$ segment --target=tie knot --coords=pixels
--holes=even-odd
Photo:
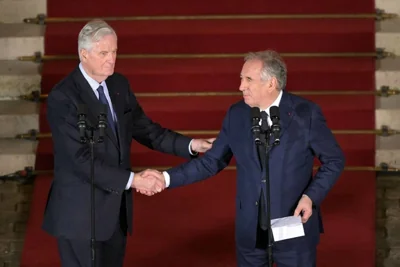
[[[263,112],[262,110],[261,115],[262,120],[268,120],[268,116],[269,117],[267,113],[264,111]]]
[[[264,111],[262,111],[261,114],[262,121],[261,124],[261,128],[263,131],[267,131],[269,126],[268,125],[268,114]]]
[[[102,85],[100,85],[97,90],[99,93],[100,94],[104,94],[104,90]]]

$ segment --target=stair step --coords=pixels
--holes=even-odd
[[[400,17],[395,19],[391,19],[382,21],[376,23],[376,40],[375,38],[376,47],[380,47],[384,48],[388,51],[397,54],[395,55],[400,55]],[[390,9],[385,9],[386,12],[391,13],[395,13],[392,8]],[[397,6],[397,11],[400,11],[400,10]],[[396,5],[398,6],[398,2]]]
[[[379,150],[400,150],[400,135],[392,135],[394,136],[389,136],[385,137],[379,136],[376,138],[376,149]]]
[[[395,54],[399,56],[400,54],[400,24],[399,26],[399,31],[394,33],[392,32],[380,32],[376,33],[376,37],[375,44],[376,42],[376,47],[383,48],[387,51]]]
[[[143,92],[147,93],[154,92],[214,92],[218,91],[233,92],[239,92],[239,77],[243,64],[243,58],[220,58],[164,59],[118,59],[115,71],[124,74],[131,84],[136,93]],[[375,79],[371,72],[375,67],[375,60],[368,58],[287,58],[285,61],[289,70],[288,82],[289,90],[302,90],[306,91],[317,90],[366,90],[374,84]],[[57,83],[64,79],[66,75],[78,66],[74,60],[56,60],[54,61],[46,61],[43,65],[42,93],[47,93]],[[316,74],[322,82],[315,83]],[[136,86],[140,84],[145,86]]]
[[[28,94],[36,90],[40,90],[41,82],[40,67],[37,63],[20,61],[16,60],[0,60],[0,100],[10,99],[18,97],[22,95]]]
[[[386,97],[377,97],[376,100],[376,108],[379,109],[395,109],[400,107],[400,96],[398,95],[394,96]]]
[[[399,1],[397,0],[375,0],[375,5],[377,9],[381,9],[386,11],[388,13],[392,13],[399,14],[400,16],[400,8]]]
[[[386,58],[381,60],[377,60],[376,63],[376,67],[377,71],[400,71],[400,55],[396,56],[398,57],[390,58]]]
[[[375,114],[376,128],[381,128],[382,124],[387,126],[391,129],[400,130],[400,121],[398,117],[400,113],[400,108],[395,108],[397,109],[377,109],[375,110]]]
[[[15,23],[11,24],[0,24],[0,47],[3,47],[0,51],[0,60],[14,60],[21,56],[32,55],[36,52],[40,52],[43,53],[44,49],[44,32],[45,28],[41,25],[37,25],[20,23]]]
[[[45,30],[45,26],[41,25],[32,24],[18,23],[3,23],[5,24],[0,24],[0,36],[1,38],[10,37],[43,37],[44,35]]]
[[[18,134],[27,132],[32,129],[38,129],[39,127],[38,115],[39,109],[39,105],[40,104],[21,100],[15,100],[11,101],[0,101],[0,125],[4,125],[0,129],[0,138],[9,137],[14,137]]]
[[[38,142],[34,141],[22,140],[10,139],[0,139],[0,175],[8,174],[23,169],[27,166],[34,166],[36,157],[36,150]]]
[[[381,88],[379,87],[384,86],[395,87],[400,88],[400,70],[390,70],[392,71],[384,70],[379,70],[375,72],[376,88]]]
[[[23,19],[28,18],[34,17],[38,14],[46,14],[46,8],[47,0],[37,0],[33,1],[29,0],[2,0],[0,3],[0,23],[19,23],[23,22]]]
[[[114,21],[110,22],[118,34],[118,50],[120,54],[130,53],[134,51],[139,54],[172,54],[213,53],[244,53],[250,50],[254,51],[269,48],[288,53],[316,53],[349,52],[356,51],[360,53],[372,51],[375,47],[374,42],[375,38],[373,21],[359,20],[345,20],[329,19],[323,20],[303,19],[300,24],[299,19],[275,20],[216,20],[158,21]],[[46,52],[53,55],[62,54],[77,55],[76,44],[77,35],[81,29],[82,24],[62,23],[53,23],[46,26]],[[62,38],[63,42],[56,42]],[[300,41],[307,39],[307,43]]]
[[[113,16],[135,16],[170,15],[182,15],[186,16],[193,15],[216,14],[216,15],[225,14],[319,14],[336,13],[338,14],[369,13],[373,12],[374,7],[373,2],[366,2],[363,0],[353,0],[349,5],[349,0],[327,1],[322,4],[318,1],[312,0],[302,1],[302,5],[292,4],[288,1],[271,1],[267,2],[262,0],[251,1],[245,0],[239,0],[226,2],[213,0],[203,1],[197,1],[175,0],[154,2],[142,1],[133,8],[127,8],[127,0],[114,0],[111,7],[109,2],[96,1],[96,9],[92,8],[92,2],[84,1],[79,1],[79,8],[66,1],[57,1],[48,3],[48,12],[57,17],[64,16],[88,17]]]
[[[378,165],[382,162],[383,162],[387,163],[390,167],[399,168],[400,168],[400,149],[395,149],[397,150],[391,149],[393,150],[377,150],[376,152],[375,159],[376,165]]]
[[[346,162],[348,166],[366,166],[375,165],[374,156],[376,151],[371,151],[371,147],[374,143],[374,136],[368,135],[363,135],[359,136],[355,135],[341,135],[337,137],[337,141],[343,149],[346,157]],[[131,147],[131,166],[136,167],[161,166],[175,166],[184,162],[187,161],[186,159],[152,150],[134,141]],[[50,170],[54,168],[54,146],[52,140],[49,138],[42,138],[37,150],[38,157],[36,163],[36,168],[39,170]],[[236,165],[236,160],[234,157],[229,165]],[[318,165],[318,160],[313,161]]]
[[[379,33],[400,33],[400,18],[396,18],[396,19],[383,20],[383,21],[376,22],[376,32]],[[392,11],[387,11],[390,12]]]

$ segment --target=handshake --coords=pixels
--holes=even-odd
[[[164,190],[166,186],[166,181],[163,173],[156,170],[150,169],[137,173],[135,173],[133,181],[131,187],[132,188],[136,189],[136,191],[149,196],[153,195],[160,192]],[[203,153],[210,149],[212,145],[216,138],[211,138],[207,139],[193,139],[190,145],[190,154],[197,153]]]
[[[160,172],[156,170],[149,169],[138,173],[135,173],[133,181],[131,187],[135,189],[138,192],[146,195],[151,196],[164,190],[166,186],[165,178],[162,172]]]

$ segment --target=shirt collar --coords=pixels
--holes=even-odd
[[[269,111],[270,107],[275,106],[279,107],[280,102],[283,94],[283,90],[280,90],[279,94],[277,98],[275,100],[267,109],[263,110],[260,111],[265,111],[269,116]]]
[[[79,68],[85,79],[86,79],[93,91],[97,92],[98,87],[101,85],[104,87],[105,83],[104,81],[99,84],[97,81],[90,77],[84,69],[81,63],[79,64]]]

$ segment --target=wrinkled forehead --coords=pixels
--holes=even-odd
[[[260,77],[261,72],[262,68],[262,62],[259,60],[250,60],[245,62],[242,68],[241,75],[242,76],[250,77],[255,78]]]

